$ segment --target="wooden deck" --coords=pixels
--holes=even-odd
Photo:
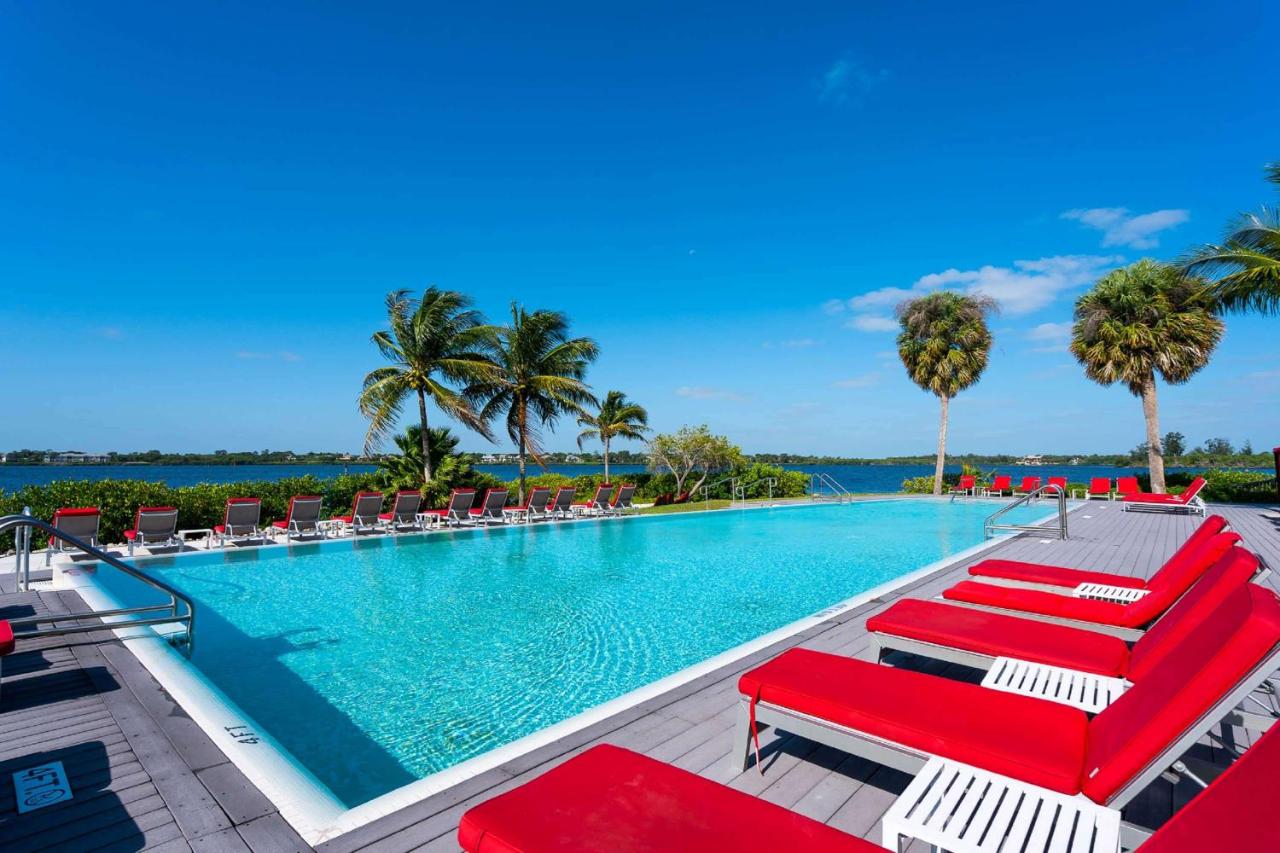
[[[27,644],[5,660],[0,722],[0,850],[310,850],[122,645],[102,631],[66,644],[56,640]],[[626,746],[877,842],[881,816],[908,781],[905,775],[771,729],[762,736],[764,772],[734,773],[728,760],[740,672],[796,644],[855,657],[867,653],[866,618],[900,596],[931,597],[962,577],[967,564],[960,564],[826,622],[781,643],[320,846],[324,853],[355,851],[457,850],[454,837],[459,816],[470,806],[521,783],[598,742]],[[1198,523],[1195,519],[1120,512],[1117,505],[1098,502],[1071,515],[1072,538],[1064,542],[1024,536],[1001,544],[989,555],[1150,575]],[[63,760],[76,795],[73,801],[19,816],[15,813],[11,773],[47,760]],[[1272,566],[1280,567],[1280,511],[1257,507],[1215,507]],[[1195,791],[1158,781],[1130,805],[1125,817],[1144,825],[1157,826]],[[73,593],[0,594],[0,619],[35,612],[59,613],[83,606]],[[955,677],[974,678],[971,670],[903,656],[892,663]],[[1249,737],[1239,730],[1228,734],[1245,744]],[[1202,758],[1219,754],[1205,743]]]

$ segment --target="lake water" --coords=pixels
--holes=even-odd
[[[28,484],[44,484],[57,480],[134,479],[165,483],[177,487],[203,482],[219,483],[258,480],[272,481],[309,474],[321,478],[375,470],[373,465],[310,465],[265,464],[229,466],[201,465],[99,465],[23,466],[0,465],[0,490],[12,492]],[[898,491],[904,479],[932,474],[932,464],[913,465],[788,465],[783,467],[808,473],[823,473],[854,492]],[[1000,471],[1018,476],[1066,475],[1072,482],[1086,482],[1091,477],[1112,477],[1147,473],[1146,469],[1102,466],[1064,466],[1003,466]],[[596,465],[551,465],[550,471],[571,476],[596,473],[602,469]],[[517,465],[481,465],[477,467],[504,480],[514,480],[518,474]],[[644,471],[644,466],[614,464],[610,470],[619,475]],[[947,466],[947,472],[959,472],[959,464]],[[1194,470],[1170,467],[1168,471]],[[535,467],[529,473],[539,473]]]

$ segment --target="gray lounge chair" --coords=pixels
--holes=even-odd
[[[573,510],[573,499],[576,495],[576,487],[560,487],[557,491],[545,514],[549,518],[571,518]]]
[[[129,556],[133,556],[136,544],[146,547],[157,547],[176,546],[180,548],[182,543],[176,535],[178,514],[177,508],[169,506],[160,507],[140,507],[135,514],[135,524],[133,529],[124,531],[124,535],[128,543]]]
[[[600,484],[596,489],[593,498],[586,502],[573,505],[574,513],[584,515],[596,515],[605,514],[615,487],[610,484]]]
[[[491,488],[486,491],[481,507],[470,509],[469,514],[473,522],[486,524],[493,523],[505,523],[506,519],[504,514],[504,510],[509,492],[507,488]]]
[[[352,511],[349,515],[333,517],[332,521],[341,521],[356,535],[363,531],[370,532],[377,532],[381,530],[380,521],[380,515],[384,501],[384,497],[381,492],[358,492],[354,498]]]
[[[611,502],[603,506],[603,512],[607,515],[620,515],[634,511],[632,501],[636,486],[632,484],[622,484]]]
[[[475,497],[475,490],[470,488],[457,488],[452,491],[448,506],[443,509],[428,510],[421,514],[435,517],[444,525],[455,525],[472,524],[471,508]]]
[[[272,522],[272,527],[286,532],[287,539],[309,536],[322,538],[326,535],[320,526],[320,516],[324,499],[319,496],[296,496],[291,498],[286,519]]]
[[[419,516],[423,499],[421,492],[417,490],[403,490],[396,493],[391,511],[379,514],[378,518],[384,528],[390,532],[395,532],[403,530],[421,530],[424,526]]]
[[[98,535],[100,519],[100,510],[96,507],[87,507],[73,508],[63,507],[56,510],[51,523],[53,527],[90,545],[98,546]],[[63,540],[51,536],[45,556],[45,564],[49,565],[54,554],[59,553],[73,552],[77,549],[65,547]]]
[[[548,505],[551,495],[551,489],[547,487],[536,487],[527,494],[525,505],[504,508],[504,514],[515,521],[531,521],[538,518],[546,518],[548,514]]]
[[[266,532],[260,528],[261,510],[261,499],[253,497],[234,497],[227,500],[224,513],[224,523],[214,526],[214,532],[219,538],[220,547],[225,547],[228,540],[236,542],[255,540],[265,543],[267,538]]]

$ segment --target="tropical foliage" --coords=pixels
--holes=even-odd
[[[949,401],[959,393],[977,382],[986,368],[993,339],[985,318],[996,309],[994,301],[988,298],[941,291],[906,302],[899,306],[897,314],[901,327],[897,340],[898,353],[910,377],[920,388],[937,396],[940,402],[941,414],[934,476],[933,493],[941,495],[947,438]]]
[[[389,364],[367,373],[359,399],[360,412],[370,420],[365,442],[365,453],[371,453],[393,431],[405,403],[416,398],[420,431],[422,468],[420,483],[429,483],[432,478],[431,456],[425,444],[429,436],[428,401],[459,422],[488,437],[488,429],[457,388],[459,384],[477,383],[491,374],[491,366],[481,349],[487,339],[480,314],[470,308],[470,300],[461,293],[428,287],[419,300],[403,289],[387,295],[385,302],[390,328],[373,333],[372,340]]]
[[[740,448],[732,443],[725,436],[713,435],[705,424],[697,427],[684,426],[677,433],[656,435],[649,443],[650,466],[653,471],[670,473],[674,481],[674,492],[678,495],[696,493],[713,473],[723,472],[744,461]]]
[[[1213,296],[1226,310],[1254,310],[1264,313],[1280,313],[1280,208],[1263,206],[1259,212],[1240,214],[1221,245],[1207,245],[1194,252],[1181,262],[1186,272],[1211,277]],[[1267,166],[1268,180],[1280,189],[1280,162]]]
[[[603,449],[603,470],[605,481],[609,479],[610,444],[615,439],[642,440],[648,431],[648,415],[644,408],[628,400],[622,391],[610,390],[595,412],[581,414],[578,418],[578,425],[584,427],[577,440],[580,449],[587,440],[599,440]]]
[[[1217,306],[1212,293],[1202,280],[1188,276],[1173,266],[1145,259],[1107,274],[1076,302],[1070,351],[1085,368],[1086,376],[1106,386],[1120,382],[1142,400],[1152,489],[1158,493],[1166,490],[1156,385],[1156,374],[1171,384],[1185,383],[1206,364],[1223,333],[1224,325],[1216,313]]]
[[[541,465],[543,430],[553,428],[558,418],[567,415],[583,415],[585,406],[596,402],[585,380],[587,366],[598,356],[598,347],[592,339],[584,337],[569,338],[569,321],[563,313],[541,310],[531,312],[512,302],[510,326],[485,327],[485,352],[491,368],[467,388],[466,397],[480,405],[479,420],[486,425],[500,418],[504,420],[507,434],[517,447],[519,470],[518,500],[524,501],[527,459],[530,455]]]
[[[459,438],[446,427],[433,427],[429,429],[426,443],[421,440],[421,427],[415,424],[393,439],[401,453],[382,457],[379,463],[379,482],[382,487],[392,491],[402,489],[422,489],[427,506],[440,506],[445,504],[452,489],[466,487],[481,489],[501,483],[498,479],[473,468],[475,458],[458,452]],[[422,482],[423,461],[422,449],[424,443],[428,449],[433,477],[425,486]]]

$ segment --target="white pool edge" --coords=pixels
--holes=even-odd
[[[281,815],[308,844],[317,845],[372,822],[675,689],[827,621],[836,616],[999,545],[1015,534],[994,537],[893,579],[731,649],[454,766],[402,786],[349,809],[329,789],[154,630],[145,626],[128,626],[113,629],[127,647],[224,754],[277,808]],[[70,566],[60,566],[61,588],[75,589],[92,609],[111,609],[123,606],[92,580],[93,573]],[[864,498],[859,503],[901,499],[907,496]],[[1032,523],[1041,524],[1056,518],[1056,511]],[[814,504],[790,504],[759,508],[783,508]],[[1073,512],[1086,504],[1070,507]]]

